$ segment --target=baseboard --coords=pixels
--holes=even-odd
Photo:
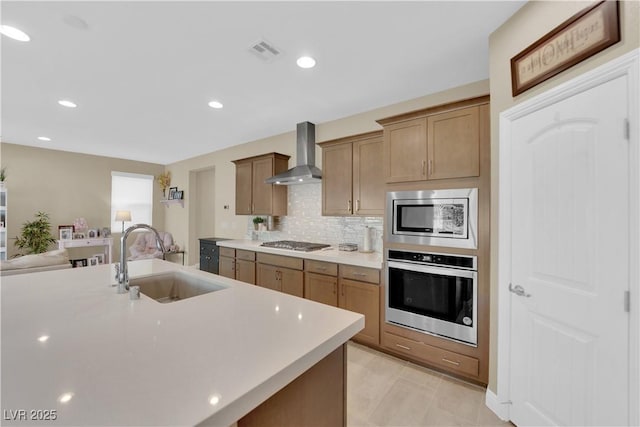
[[[487,388],[485,396],[485,405],[493,412],[503,421],[509,421],[509,409],[510,403],[501,403],[498,398],[496,394],[495,394]]]

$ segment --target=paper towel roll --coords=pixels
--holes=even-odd
[[[363,251],[367,252],[371,251],[371,231],[370,227],[366,226],[365,227],[364,234]]]

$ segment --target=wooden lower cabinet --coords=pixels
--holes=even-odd
[[[235,279],[235,258],[228,257],[224,256],[220,256],[219,261],[219,275],[228,278]]]
[[[235,259],[235,272],[236,274],[235,279],[246,283],[255,284],[256,282],[255,262],[239,259]]]
[[[256,255],[254,251],[238,250],[227,248],[221,248],[219,263],[219,275],[247,283],[254,284],[256,283],[255,260]]]
[[[359,341],[377,346],[380,342],[380,285],[372,284],[341,278],[339,284],[340,284],[339,307],[344,309],[365,315],[365,328],[354,337]]]
[[[336,427],[346,425],[346,390],[347,372],[346,345],[342,345],[268,399],[237,422],[238,427],[297,427],[301,426]],[[202,425],[209,425],[205,419]]]
[[[318,302],[333,306],[338,306],[338,280],[336,276],[331,276],[320,274],[307,272],[305,276],[305,298]]]
[[[305,298],[329,305],[335,306],[365,315],[365,328],[353,338],[358,341],[367,344],[378,346],[380,342],[380,288],[379,283],[380,271],[376,269],[354,266],[315,261],[305,260],[305,287],[304,292]]]
[[[304,281],[303,276],[303,271],[285,267],[281,265],[266,264],[259,261],[270,261],[276,264],[294,264],[285,257],[279,256],[262,257],[263,254],[258,254],[258,263],[256,267],[256,284],[263,287],[303,298]],[[302,260],[300,260],[300,268],[302,268]]]
[[[385,331],[383,335],[382,343],[383,347],[411,358],[431,364],[461,375],[469,377],[478,377],[479,373],[479,360],[475,358],[450,351],[424,343],[396,335]]]

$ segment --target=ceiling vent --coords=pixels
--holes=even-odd
[[[264,39],[261,39],[252,44],[252,45],[249,49],[250,51],[266,62],[271,62],[282,54],[282,50],[276,47],[271,43]]]

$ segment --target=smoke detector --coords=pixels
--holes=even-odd
[[[271,43],[264,39],[258,40],[249,47],[249,51],[250,51],[261,59],[266,62],[270,62],[276,59],[282,54],[282,50],[276,47]]]

